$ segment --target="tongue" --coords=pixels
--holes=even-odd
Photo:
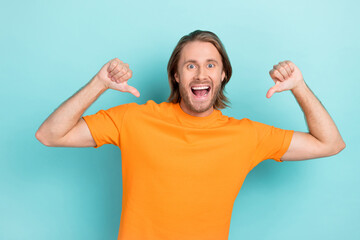
[[[194,94],[199,97],[202,96],[204,96],[206,94],[207,90],[205,89],[203,90],[193,90]]]

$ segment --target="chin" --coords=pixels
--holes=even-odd
[[[212,106],[211,102],[209,103],[198,103],[196,104],[192,103],[188,104],[185,100],[184,102],[191,111],[198,113],[202,113],[207,111],[212,108]]]
[[[220,89],[220,85],[214,87],[211,82],[207,84],[203,83],[204,84],[190,84],[190,86],[184,86],[180,84],[179,88],[182,101],[186,108],[192,112],[197,113],[204,113],[212,108],[218,95]]]

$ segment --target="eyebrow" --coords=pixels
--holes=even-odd
[[[192,59],[190,59],[184,62],[184,66],[185,64],[190,62],[197,63],[197,61]],[[217,64],[219,63],[214,59],[207,59],[206,62],[215,62]]]

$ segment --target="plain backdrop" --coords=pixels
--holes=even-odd
[[[132,102],[142,104],[151,99],[158,103],[166,100],[169,94],[166,66],[172,51],[181,37],[197,29],[214,31],[224,43],[233,67],[233,75],[226,89],[232,107],[221,112],[239,119],[245,117],[281,128],[308,131],[304,116],[291,92],[276,93],[269,100],[264,96],[273,83],[268,72],[280,61],[291,60],[300,68],[306,82],[333,118],[347,146],[340,154],[330,157],[303,161],[278,163],[272,160],[265,160],[249,173],[234,204],[229,239],[270,240],[360,239],[359,119],[359,32],[358,1],[283,1],[279,0],[267,1],[204,1],[136,1],[81,1],[67,0],[57,1],[1,1],[0,18],[0,87],[0,239],[79,240],[116,239],[120,221],[122,196],[121,152],[116,146],[106,145],[98,149],[88,148],[48,148],[36,140],[35,132],[44,120],[62,103],[87,83],[106,62],[116,57],[128,63],[133,71],[132,85],[141,92],[140,98],[113,90],[106,91],[84,114],[89,114],[121,104]]]

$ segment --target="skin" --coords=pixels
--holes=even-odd
[[[198,117],[204,117],[209,115],[214,111],[213,106],[214,104],[220,89],[221,83],[225,77],[225,73],[223,70],[222,58],[215,46],[208,42],[195,41],[187,44],[183,47],[179,60],[177,71],[174,76],[179,85],[181,99],[180,106],[184,112],[190,115]],[[202,86],[206,85],[210,86],[210,90],[206,98],[202,99],[196,98],[191,89],[191,86]]]
[[[128,80],[132,77],[132,72],[129,68],[128,64],[123,62],[116,57],[105,64],[93,78],[81,89],[62,104],[45,120],[36,132],[35,137],[42,143],[47,146],[54,147],[92,147],[97,146],[86,123],[82,118],[82,116],[86,109],[102,94],[107,90],[111,89],[123,92],[128,92],[139,98],[140,94],[138,90],[128,84]]]
[[[290,90],[298,102],[304,113],[309,128],[309,132],[304,132],[294,131],[290,145],[286,153],[282,156],[281,160],[286,161],[296,161],[324,157],[334,155],[338,153],[345,148],[345,144],[335,124],[325,109],[306,84],[300,70],[295,64],[290,61],[283,61],[273,66],[269,73],[275,85],[268,90],[266,97],[271,98],[274,93]],[[177,73],[174,75],[176,80],[179,84],[181,100],[180,105],[183,111],[193,116],[202,117],[209,116],[213,111],[213,105],[220,85],[225,76],[222,66],[221,57],[218,51],[211,43],[196,41],[191,42],[184,46],[179,61]],[[207,99],[197,100],[191,90],[190,86],[197,83],[202,84],[207,84],[211,86],[211,90]],[[217,61],[214,67],[209,68],[209,59],[213,59]]]
[[[128,80],[133,76],[128,64],[122,62],[118,58],[114,58],[104,65],[91,81],[56,109],[41,125],[35,135],[38,140],[46,146],[59,147],[94,147],[96,144],[86,123],[81,117],[87,108],[103,93],[108,89],[112,89],[130,93],[137,97],[141,96],[137,89],[129,85]],[[273,66],[269,73],[275,85],[268,90],[266,97],[271,98],[274,93],[290,90],[296,99],[304,113],[309,130],[309,132],[299,132],[295,131],[288,149],[280,160],[287,161],[296,161],[330,156],[338,153],[345,148],[345,144],[334,122],[320,102],[308,87],[298,67],[290,61],[283,61]],[[184,47],[179,64],[179,68],[175,76],[181,87],[181,98],[180,107],[188,114],[201,117],[207,116],[213,112],[213,101],[216,96],[218,87],[225,76],[222,70],[221,58],[215,47],[205,43],[193,42]],[[194,98],[190,86],[196,84],[201,85],[208,84],[211,88],[208,97],[201,99]],[[193,60],[191,67],[185,61]]]
[[[271,69],[269,73],[272,80],[274,81],[275,85],[268,90],[266,97],[269,98],[275,93],[290,90],[296,99],[304,113],[309,131],[310,132],[301,132],[295,131],[288,149],[286,153],[282,156],[281,160],[286,161],[295,161],[302,160],[325,157],[337,154],[345,148],[345,144],[335,124],[329,114],[307,85],[299,68],[292,62],[287,60],[287,61],[280,62]]]

